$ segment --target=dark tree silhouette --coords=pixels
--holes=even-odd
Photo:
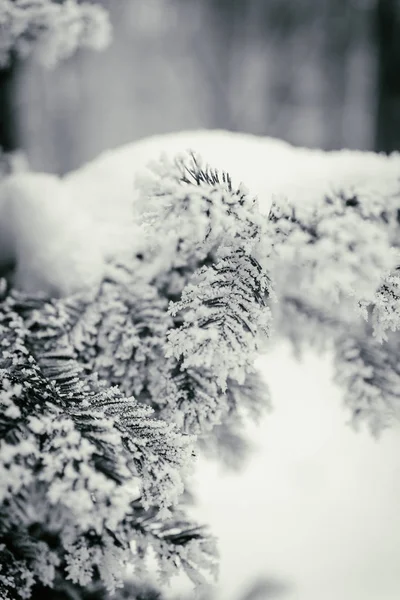
[[[377,151],[389,152],[400,149],[400,4],[399,0],[378,0],[374,16],[376,27],[376,37],[378,57],[378,95],[376,121],[375,147]]]
[[[14,102],[15,96],[16,64],[13,59],[8,66],[0,70],[0,146],[4,152],[10,152],[14,151],[18,148],[19,144],[17,125],[16,110]]]

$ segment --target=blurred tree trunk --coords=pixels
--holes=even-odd
[[[378,53],[378,96],[376,122],[375,147],[377,151],[390,152],[394,150],[400,150],[400,4],[399,0],[378,0],[373,18],[376,24],[376,30]]]
[[[16,86],[17,64],[15,60],[11,60],[10,65],[6,68],[0,69],[0,148],[5,152],[12,152],[18,149],[19,145],[17,121],[16,92]]]
[[[345,0],[329,0],[321,3],[320,12],[315,16],[321,20],[321,31],[323,32],[321,54],[321,73],[324,83],[323,88],[323,102],[325,117],[325,140],[324,149],[328,150],[339,149],[343,146],[344,130],[344,112],[347,99],[348,67],[351,45],[357,30],[353,21],[354,12],[352,4]]]
[[[245,19],[246,5],[246,0],[210,0],[206,6],[206,27],[211,37],[203,40],[208,46],[210,38],[212,42],[210,49],[211,55],[209,55],[208,68],[213,70],[218,81],[214,83],[212,101],[212,126],[235,131],[239,127],[234,114],[232,96],[233,87],[232,82],[236,61],[235,51],[240,50],[243,42],[242,37],[242,26]]]

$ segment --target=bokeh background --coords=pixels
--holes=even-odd
[[[52,71],[26,61],[11,73],[0,74],[0,145],[7,149],[23,147],[33,168],[62,174],[93,158],[102,151],[150,135],[187,129],[218,128],[279,137],[297,145],[329,149],[348,148],[389,152],[400,148],[400,0],[99,0],[110,12],[114,32],[112,45],[104,52],[81,51]],[[6,96],[13,98],[11,112]]]

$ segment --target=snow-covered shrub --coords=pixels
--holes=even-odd
[[[45,292],[52,296],[65,296],[80,290],[91,289],[97,286],[102,278],[104,258],[99,241],[99,237],[88,215],[78,206],[71,207],[70,197],[58,177],[46,174],[26,172],[5,177],[0,186],[0,271],[14,266],[11,276],[14,286],[21,291],[32,293]]]

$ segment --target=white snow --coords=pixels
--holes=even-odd
[[[152,137],[106,152],[93,161],[61,179],[45,174],[17,174],[0,184],[0,259],[8,254],[19,263],[19,272],[26,275],[19,277],[20,288],[25,286],[24,279],[33,270],[39,275],[43,258],[52,255],[51,272],[48,259],[46,268],[51,275],[47,284],[57,289],[62,272],[71,272],[67,286],[58,291],[62,294],[74,288],[73,277],[77,266],[69,268],[66,262],[70,253],[62,251],[72,236],[82,263],[81,271],[87,267],[94,272],[94,256],[99,250],[104,260],[122,252],[140,236],[140,232],[133,226],[132,205],[135,196],[134,183],[136,174],[150,161],[165,153],[170,156],[188,149],[196,150],[210,165],[230,171],[236,183],[243,181],[251,192],[258,196],[262,209],[267,212],[272,200],[286,195],[298,202],[305,202],[336,189],[354,187],[365,193],[398,193],[400,186],[400,155],[387,156],[351,151],[325,153],[320,151],[294,147],[280,140],[215,130],[186,132]],[[26,208],[14,211],[12,216],[5,216],[5,197],[18,199]],[[64,224],[58,240],[51,221],[58,212]],[[82,273],[78,274],[75,289],[80,289]],[[29,248],[29,254],[18,251],[21,244]],[[102,276],[101,264],[97,263],[97,277]],[[10,236],[9,232],[20,230],[21,234]],[[35,281],[27,283],[28,287],[36,286]],[[13,238],[17,247],[11,248]],[[56,240],[58,251],[53,250]]]
[[[355,434],[345,423],[348,415],[342,407],[340,391],[330,383],[331,368],[328,360],[310,354],[304,364],[295,363],[285,345],[259,360],[259,365],[271,386],[275,411],[249,430],[260,446],[246,470],[236,475],[221,473],[216,465],[200,460],[197,472],[198,506],[195,512],[201,522],[208,522],[220,539],[221,571],[218,600],[233,600],[259,575],[280,578],[292,585],[291,600],[397,600],[400,596],[400,438],[398,430],[386,432],[378,443],[366,432]],[[55,231],[64,237],[67,255],[60,258],[60,269],[70,255],[83,257],[88,247],[88,240],[100,249],[102,258],[121,252],[132,239],[131,207],[135,174],[151,159],[157,158],[162,151],[170,155],[192,147],[214,166],[229,170],[236,181],[243,180],[249,190],[258,195],[264,211],[268,211],[272,198],[287,195],[300,203],[341,187],[355,187],[365,193],[399,192],[400,157],[347,151],[331,153],[296,148],[277,140],[217,131],[205,132],[186,132],[150,138],[107,152],[91,163],[66,176],[60,184],[70,206],[48,233],[45,223],[29,244],[16,237],[14,242],[35,252],[35,244],[47,244],[47,235],[55,241]],[[74,250],[63,231],[78,213],[89,221],[89,227]],[[187,588],[183,578],[178,578],[170,594]],[[24,234],[29,236],[29,224],[38,222],[36,215],[25,219]],[[4,203],[0,202],[0,225],[3,218]],[[0,245],[0,251],[7,252],[7,244]]]
[[[195,485],[200,504],[194,513],[199,520],[206,521],[220,540],[221,562],[220,583],[215,597],[219,600],[234,600],[257,578],[268,576],[288,584],[290,591],[285,598],[292,600],[395,600],[400,597],[400,572],[398,567],[400,556],[400,430],[386,432],[380,441],[375,440],[365,431],[356,433],[345,424],[348,416],[343,408],[340,390],[331,384],[331,366],[328,360],[310,354],[301,365],[292,359],[289,348],[285,344],[259,360],[259,366],[270,385],[275,409],[257,426],[249,426],[249,432],[258,447],[244,473],[224,474],[216,465],[203,460],[199,462]],[[173,592],[180,594],[191,587],[181,578],[176,581]]]
[[[18,289],[33,293],[43,291],[57,296],[70,294],[78,290],[93,287],[100,281],[103,270],[103,257],[96,231],[92,229],[89,215],[77,204],[72,205],[67,189],[58,178],[48,174],[22,173],[8,177],[0,186],[0,269],[16,262],[13,283]]]
[[[113,211],[112,222],[116,219],[115,206],[119,207],[121,217],[125,218],[129,211],[129,203],[133,192],[135,175],[150,161],[156,159],[163,153],[169,156],[191,149],[197,152],[212,166],[229,171],[235,182],[243,181],[250,191],[259,197],[260,204],[266,212],[273,198],[288,196],[300,203],[340,188],[356,188],[365,192],[400,192],[400,154],[393,154],[389,157],[370,152],[350,151],[325,152],[304,148],[298,148],[277,139],[216,130],[175,133],[151,137],[105,152],[93,161],[66,176],[65,181],[75,196],[86,205],[101,207],[105,220],[109,215],[108,210]],[[109,203],[109,197],[113,197],[112,208]],[[85,195],[86,190],[94,190]]]

